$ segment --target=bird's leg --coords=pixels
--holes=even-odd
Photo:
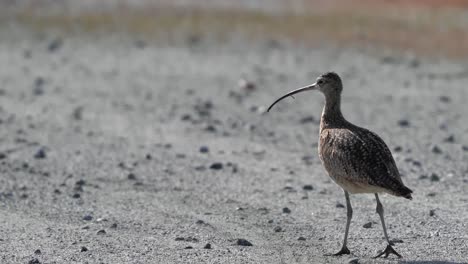
[[[344,191],[345,196],[346,200],[347,210],[347,219],[345,233],[344,239],[342,247],[340,251],[332,255],[337,256],[338,256],[346,254],[350,254],[350,250],[347,247],[347,240],[349,231],[350,223],[352,218],[353,212],[350,201],[349,194],[347,191]]]
[[[384,219],[384,211],[383,206],[380,201],[377,193],[375,193],[376,200],[377,204],[376,210],[381,220],[385,237],[388,244],[385,250],[373,258],[376,258],[381,257],[383,254],[385,259],[386,258],[391,254],[393,254],[401,258],[402,256],[394,250],[392,246],[394,244],[389,240],[388,236]]]

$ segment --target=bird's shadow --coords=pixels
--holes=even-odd
[[[401,261],[397,263],[402,264],[468,264],[468,262],[454,262],[450,261],[434,260],[423,261],[425,260],[421,261]]]

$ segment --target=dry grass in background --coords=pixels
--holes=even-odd
[[[331,41],[340,45],[372,45],[388,47],[424,55],[439,56],[446,56],[454,58],[466,57],[468,53],[468,4],[463,1],[441,1],[429,0],[407,1],[368,1],[364,0],[346,1],[328,1],[304,0],[300,12],[284,8],[284,12],[267,12],[242,7],[230,8],[207,8],[206,4],[201,7],[195,4],[182,7],[163,4],[153,4],[144,9],[118,5],[113,10],[96,12],[88,11],[71,14],[66,12],[42,14],[31,8],[25,8],[16,13],[15,18],[22,23],[37,29],[57,28],[69,31],[121,31],[139,34],[145,37],[167,37],[176,32],[182,32],[192,35],[208,35],[223,39],[233,33],[239,33],[251,38],[273,39],[284,38],[313,44]]]

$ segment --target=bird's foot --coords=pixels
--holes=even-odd
[[[341,250],[339,252],[332,254],[328,254],[325,256],[337,256],[346,255],[350,254],[350,250],[346,247],[348,246],[343,246]]]
[[[377,258],[381,257],[383,254],[384,256],[382,257],[387,258],[390,254],[393,254],[397,256],[398,258],[402,258],[402,256],[394,250],[392,246],[390,244],[388,245],[387,245],[386,249],[380,253],[376,256],[375,255],[374,259]]]

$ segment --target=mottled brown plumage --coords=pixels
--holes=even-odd
[[[328,72],[319,77],[316,83],[293,91],[278,99],[269,107],[268,111],[279,101],[296,93],[308,90],[319,90],[325,95],[325,105],[322,113],[320,125],[319,154],[322,163],[329,175],[344,191],[347,204],[347,222],[343,247],[336,255],[349,254],[350,252],[346,245],[350,222],[352,217],[352,209],[348,193],[374,193],[377,201],[377,212],[380,216],[388,246],[382,253],[377,256],[393,254],[401,257],[391,246],[387,233],[383,216],[383,207],[379,200],[378,193],[384,192],[412,200],[412,191],[403,184],[394,160],[390,151],[382,139],[374,133],[364,128],[359,127],[347,121],[343,116],[340,109],[341,103],[342,82],[339,76],[333,72]]]

